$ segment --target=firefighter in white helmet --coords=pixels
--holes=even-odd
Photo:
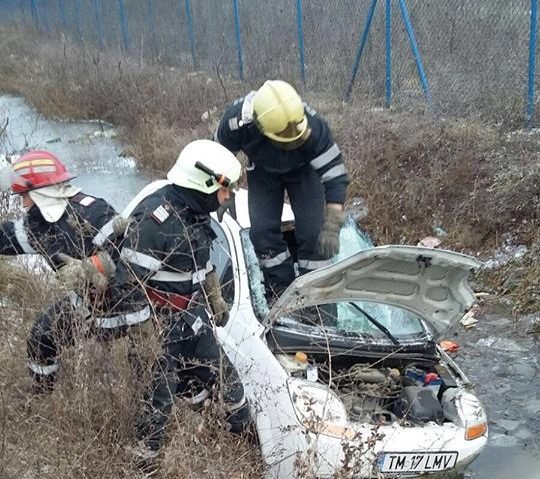
[[[228,318],[228,306],[221,294],[220,279],[210,260],[210,248],[215,236],[210,224],[210,213],[218,210],[219,206],[228,200],[240,177],[241,166],[238,160],[224,147],[210,140],[198,140],[190,143],[182,150],[175,164],[167,174],[167,180],[157,181],[145,187],[122,214],[132,218],[121,252],[116,276],[124,291],[124,308],[132,307],[136,310],[149,300],[163,328],[163,353],[154,366],[152,383],[146,395],[145,407],[140,415],[137,428],[138,443],[134,451],[144,466],[156,456],[164,438],[164,427],[173,404],[174,396],[178,394],[194,404],[216,394],[218,386],[222,388],[226,418],[233,432],[241,432],[249,421],[249,411],[238,374],[218,343],[213,332],[213,325],[224,326]]]
[[[250,235],[265,277],[267,297],[272,298],[281,293],[295,277],[294,260],[298,263],[299,272],[304,273],[329,264],[331,259],[339,251],[339,232],[344,220],[343,204],[345,200],[348,177],[339,148],[333,139],[328,125],[314,109],[303,103],[299,95],[290,84],[279,80],[268,80],[258,89],[237,100],[227,109],[220,122],[214,139],[234,153],[242,151],[247,155],[249,162],[247,170],[249,212],[251,225]],[[295,234],[298,248],[294,259],[281,232],[281,216],[285,192],[288,196],[295,216]]]

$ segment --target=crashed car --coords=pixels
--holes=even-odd
[[[225,328],[218,328],[218,334],[227,354],[238,369],[249,401],[268,477],[287,478],[303,473],[310,477],[387,477],[414,477],[429,473],[461,471],[476,458],[486,445],[488,432],[485,412],[468,379],[436,341],[437,337],[463,316],[475,299],[467,281],[468,274],[480,264],[468,256],[445,250],[404,246],[373,247],[353,220],[349,221],[340,234],[340,253],[334,264],[297,278],[269,309],[265,301],[263,279],[250,241],[246,190],[237,194],[237,220],[226,214],[222,223],[212,222],[217,237],[212,248],[212,260],[221,276],[224,296],[231,306],[231,319]],[[286,204],[283,215],[283,233],[294,256],[294,216]]]

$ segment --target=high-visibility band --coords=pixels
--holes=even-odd
[[[207,273],[207,269],[205,268],[206,269],[201,269],[194,272],[192,276],[192,280],[193,284],[195,284],[202,283],[206,278]]]
[[[334,143],[329,149],[317,157],[310,161],[310,165],[315,169],[319,169],[326,165],[332,161],[341,153],[339,147]]]
[[[210,394],[208,390],[204,389],[196,395],[191,397],[183,397],[183,400],[187,403],[191,405],[196,405],[201,403],[206,399],[208,398]]]
[[[246,398],[244,394],[241,399],[237,402],[232,404],[225,403],[224,405],[224,409],[228,412],[233,412],[237,410],[238,410],[244,406],[246,402]]]
[[[206,279],[206,275],[212,271],[213,271],[213,266],[211,262],[207,260],[205,267],[194,272],[173,271],[167,270],[161,270],[157,272],[150,278],[152,281],[167,282],[184,282],[189,281],[195,284],[201,283]]]
[[[191,299],[191,295],[183,295],[171,293],[164,292],[151,288],[147,287],[146,290],[149,298],[156,307],[161,307],[178,310],[185,310],[187,307]]]
[[[151,307],[147,306],[140,311],[129,313],[125,313],[110,317],[96,317],[95,320],[97,326],[101,328],[108,329],[124,326],[128,326],[140,323],[145,321],[150,318],[150,308]]]
[[[273,257],[259,259],[260,265],[263,268],[270,268],[281,265],[283,263],[291,256],[289,251],[287,250]]]
[[[56,172],[56,167],[52,165],[50,166],[37,166],[33,168],[33,172],[36,173],[52,173]],[[19,172],[20,175],[22,175],[25,173]]]
[[[256,91],[252,91],[247,94],[242,104],[241,119],[243,125],[250,124],[253,120],[254,113],[253,110],[253,104],[254,98],[256,94]]]
[[[50,365],[42,365],[32,361],[29,361],[27,365],[30,370],[34,373],[39,375],[46,376],[50,375],[54,373],[58,370],[60,366],[58,362]]]
[[[120,257],[128,262],[142,267],[155,272],[159,271],[161,267],[161,261],[153,257],[137,251],[124,247],[121,252]]]
[[[192,276],[191,272],[180,272],[160,270],[150,277],[150,280],[154,281],[165,282],[185,282],[187,281],[192,282]]]
[[[20,219],[14,222],[14,226],[15,236],[18,242],[24,253],[29,254],[37,254],[37,251],[30,245],[29,240],[23,219]]]
[[[344,175],[347,173],[344,165],[342,164],[338,164],[330,169],[321,176],[321,180],[323,183]]]
[[[17,171],[21,169],[22,168],[28,167],[32,167],[44,165],[55,165],[55,162],[51,159],[32,159],[34,160],[29,160],[18,163],[14,165],[13,166],[13,170]]]
[[[301,268],[308,270],[314,270],[328,266],[332,264],[333,264],[331,259],[319,260],[305,260],[299,259],[298,262],[298,266]]]
[[[97,246],[102,246],[105,242],[112,234],[114,230],[113,229],[114,218],[103,225],[94,237],[93,244]]]

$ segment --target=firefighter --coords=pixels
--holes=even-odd
[[[238,374],[218,343],[214,334],[214,326],[224,326],[228,318],[228,306],[221,295],[220,280],[210,261],[210,248],[215,236],[210,224],[210,214],[226,202],[241,173],[241,164],[226,148],[210,140],[198,140],[190,143],[182,150],[175,164],[167,174],[168,181],[163,180],[147,185],[122,215],[130,215],[133,221],[123,242],[116,276],[126,289],[124,296],[132,305],[143,304],[149,298],[162,330],[162,355],[154,365],[151,384],[146,395],[145,407],[140,415],[137,428],[138,443],[134,451],[138,460],[144,461],[156,457],[163,441],[165,424],[172,407],[174,396],[179,395],[193,404],[200,403],[210,396],[222,395],[226,418],[232,431],[241,432],[249,421],[249,410]]]
[[[95,304],[89,300],[107,288],[107,280],[114,272],[113,251],[108,252],[104,240],[111,234],[117,218],[114,208],[104,200],[84,193],[70,183],[74,177],[53,153],[38,150],[25,153],[9,168],[7,178],[10,184],[12,193],[21,195],[25,216],[17,221],[6,221],[0,227],[0,255],[40,254],[57,275],[68,291],[66,295],[43,310],[34,323],[27,344],[29,358],[28,365],[32,379],[33,390],[38,393],[51,391],[59,368],[59,357],[62,347],[71,344],[78,327],[88,328],[87,332],[96,333],[102,325],[106,330],[112,319],[105,315],[93,317],[89,311],[95,309]],[[90,324],[91,318],[95,319],[95,324]],[[149,309],[144,320],[149,317]]]
[[[235,154],[241,150],[248,156],[247,172],[249,213],[251,225],[250,236],[264,274],[268,299],[273,298],[281,293],[295,278],[294,260],[281,231],[281,217],[285,191],[288,195],[295,217],[295,234],[297,245],[296,259],[300,274],[328,265],[331,257],[339,252],[339,231],[344,222],[343,204],[345,199],[348,178],[339,148],[333,139],[326,121],[312,108],[303,102],[291,84],[278,80],[268,80],[258,89],[235,101],[225,112],[218,127],[214,139]]]

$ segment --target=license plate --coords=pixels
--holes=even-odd
[[[396,473],[403,472],[407,473],[412,472],[426,472],[441,471],[454,468],[456,464],[458,456],[457,452],[433,452],[414,453],[388,452],[379,457],[378,463],[380,472],[391,472]]]

